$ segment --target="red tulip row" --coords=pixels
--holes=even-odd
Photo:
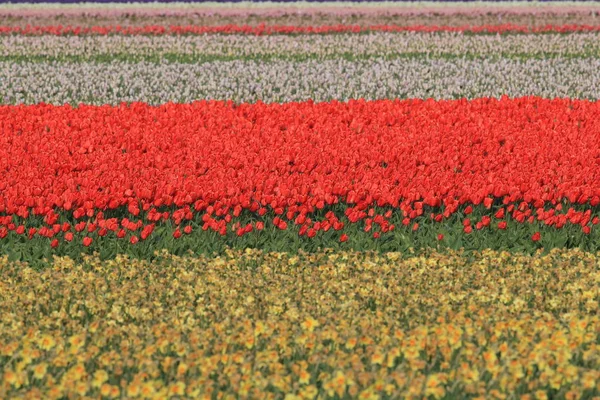
[[[459,32],[482,33],[550,33],[595,32],[600,30],[600,25],[581,25],[577,24],[563,25],[529,26],[515,24],[448,26],[416,25],[407,26],[399,25],[373,25],[369,26],[351,25],[295,26],[261,24],[256,26],[246,25],[196,26],[192,25],[184,26],[163,26],[159,25],[141,26],[96,26],[90,27],[57,25],[51,26],[0,26],[0,34],[43,35],[106,35],[110,34],[129,35],[181,35],[224,34],[247,34],[258,35],[281,34],[316,34],[339,33],[354,33],[378,31],[389,32]]]
[[[393,213],[402,213],[402,224],[418,230],[418,217],[441,222],[459,212],[464,213],[464,233],[489,226],[495,218],[498,229],[507,229],[507,217],[518,223],[538,221],[558,229],[568,224],[580,225],[586,234],[597,221],[594,210],[600,203],[600,102],[514,98],[446,101],[421,100],[336,103],[234,104],[227,102],[197,102],[190,104],[168,104],[156,107],[140,103],[117,106],[0,106],[0,239],[12,231],[22,235],[73,238],[71,232],[89,232],[101,237],[110,233],[122,238],[133,232],[132,243],[148,238],[156,227],[169,221],[175,225],[174,238],[192,232],[191,220],[201,220],[201,227],[223,235],[232,230],[239,236],[265,228],[263,220],[284,231],[292,223],[300,228],[299,234],[314,237],[318,231],[340,231],[345,224],[364,223],[364,230],[378,235],[396,229],[390,221]],[[478,204],[491,214],[473,222],[469,216]],[[37,216],[43,226],[25,229],[24,221]],[[242,213],[252,214],[262,221],[240,223]],[[345,210],[338,216],[332,209]],[[339,240],[348,240],[342,231]]]

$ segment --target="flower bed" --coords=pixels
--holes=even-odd
[[[374,101],[236,105],[224,102],[201,102],[154,107],[141,103],[117,106],[0,106],[4,171],[0,200],[0,237],[6,246],[27,245],[32,238],[43,238],[48,248],[66,246],[72,256],[86,248],[99,249],[142,245],[178,249],[177,240],[186,235],[184,249],[215,248],[217,243],[234,245],[239,237],[248,236],[256,243],[267,238],[279,244],[291,234],[315,241],[313,247],[329,247],[338,241],[359,249],[365,242],[384,241],[386,250],[398,250],[415,244],[420,247],[439,242],[455,247],[462,245],[479,249],[503,244],[533,250],[543,236],[545,247],[583,245],[595,250],[598,241],[593,227],[598,221],[600,157],[599,103],[570,100],[546,100],[535,97],[516,99]],[[292,242],[281,249],[293,250],[301,246]]]
[[[0,259],[0,308],[3,316],[0,322],[0,397],[53,398],[86,396],[108,398],[210,398],[218,393],[243,398],[344,398],[470,398],[515,395],[523,399],[551,396],[568,399],[591,398],[599,393],[600,359],[597,350],[600,327],[598,312],[599,257],[577,251],[554,251],[547,255],[526,256],[487,251],[475,254],[433,253],[414,255],[322,252],[292,256],[286,253],[230,252],[220,257],[183,258],[161,255],[152,263],[124,258],[103,262],[90,256],[79,264],[67,259],[55,259],[49,268],[39,272]]]

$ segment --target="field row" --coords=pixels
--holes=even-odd
[[[600,187],[595,186],[600,172],[600,127],[597,123],[600,103],[572,100],[517,99],[454,101],[411,100],[407,101],[349,102],[236,105],[220,102],[201,102],[153,107],[139,103],[128,106],[1,106],[0,117],[3,178],[0,209],[33,202],[27,207],[76,209],[91,200],[91,208],[125,206],[129,201],[182,206],[237,198],[236,203],[267,202],[273,209],[309,202],[337,203],[338,198],[347,198],[347,202],[395,206],[421,201],[430,206],[480,203],[488,196],[518,202],[537,203],[568,201],[584,204],[600,196]]]
[[[489,251],[467,255],[452,252],[400,257],[397,253],[384,254],[323,252],[297,255],[250,251],[229,253],[220,257],[179,258],[162,254],[152,263],[124,258],[103,262],[91,257],[78,265],[69,259],[54,259],[52,267],[38,273],[23,265],[0,260],[0,309],[0,398],[52,398],[88,396],[108,398],[210,398],[217,392],[248,398],[270,397],[292,399],[335,398],[476,398],[504,398],[509,395],[524,399],[582,399],[600,395],[600,321],[598,317],[600,270],[598,256],[577,251],[555,251],[547,255],[521,256]]]
[[[258,25],[259,26],[241,25],[202,26],[192,25],[185,26],[177,25],[169,25],[165,26],[157,25],[131,26],[94,26],[90,27],[63,25],[43,26],[0,26],[0,35],[112,35],[194,35],[217,34],[239,34],[260,35],[283,34],[328,34],[382,32],[449,32],[494,34],[521,33],[531,34],[550,33],[600,32],[600,25],[587,25],[579,24],[532,26],[504,23],[502,24],[466,26],[409,25],[375,25],[367,26],[340,24],[336,25],[308,26]]]
[[[296,36],[280,35],[254,36],[250,35],[158,36],[0,36],[0,57],[4,59],[30,60],[74,60],[78,61],[97,60],[107,61],[115,59],[138,61],[146,59],[193,62],[209,59],[258,58],[277,59],[291,59],[306,58],[317,59],[336,58],[355,59],[379,57],[383,58],[427,56],[432,57],[521,57],[600,57],[600,33],[496,36],[488,35],[467,35],[446,32],[434,33],[397,33],[375,32],[366,34],[310,35],[298,40]]]
[[[403,13],[431,15],[444,14],[469,14],[484,15],[490,13],[506,13],[511,15],[530,14],[538,16],[547,14],[590,13],[600,9],[600,1],[542,1],[535,3],[528,1],[406,1],[384,1],[372,0],[360,2],[346,1],[290,1],[286,2],[272,1],[236,1],[232,2],[218,1],[180,1],[158,2],[145,0],[134,2],[113,1],[81,2],[72,0],[63,1],[54,1],[18,3],[4,3],[0,5],[0,11],[4,13],[30,13],[34,15],[44,15],[95,14],[148,16],[175,13],[208,14],[224,15],[235,13],[243,15],[247,13],[292,13],[297,12],[309,14],[323,12],[329,12],[337,14]]]
[[[536,96],[547,98],[566,97],[577,99],[600,99],[600,58],[574,59],[560,57],[549,59],[440,59],[418,58],[377,59],[352,61],[343,59],[298,61],[278,60],[270,62],[259,60],[210,61],[200,64],[193,64],[161,61],[132,63],[112,61],[104,63],[36,62],[0,62],[0,95],[4,104],[26,104],[49,103],[58,105],[83,103],[99,105],[138,101],[157,105],[169,102],[187,103],[197,100],[231,100],[237,103],[262,101],[268,103],[313,100],[317,102],[363,98],[369,100],[419,98],[449,99],[511,96],[509,97]]]
[[[46,249],[64,244],[71,255],[87,246],[102,251],[104,243],[111,243],[108,252],[115,252],[115,241],[147,248],[192,249],[206,231],[208,248],[226,237],[251,237],[244,244],[279,246],[291,236],[276,233],[290,229],[295,237],[315,238],[318,245],[351,241],[360,247],[359,231],[384,242],[383,248],[396,249],[441,242],[454,247],[488,247],[504,243],[511,249],[522,247],[530,251],[544,236],[547,247],[581,244],[593,250],[597,248],[600,196],[600,125],[600,103],[574,100],[512,99],[505,98],[451,101],[422,100],[333,103],[243,104],[200,102],[153,107],[141,103],[117,106],[0,106],[0,147],[6,156],[1,157],[0,238],[5,239],[3,247],[16,251],[35,236],[46,242]],[[202,231],[192,238],[173,242],[195,231]],[[31,245],[24,245],[31,258]],[[568,234],[555,231],[568,228]],[[587,242],[581,238],[593,234]]]
[[[566,7],[547,12],[529,9],[521,13],[506,10],[496,11],[488,9],[475,12],[460,10],[455,13],[450,13],[437,9],[428,12],[421,9],[394,9],[393,6],[376,10],[346,8],[328,9],[321,6],[307,10],[296,9],[267,11],[259,9],[244,10],[234,9],[207,10],[197,9],[180,10],[172,8],[159,10],[148,9],[144,10],[136,9],[98,11],[86,9],[71,10],[29,10],[9,11],[2,9],[0,4],[0,15],[3,26],[32,26],[65,25],[86,27],[99,26],[116,26],[131,27],[149,25],[159,25],[163,26],[178,25],[212,26],[219,25],[245,25],[256,26],[260,24],[284,26],[327,26],[345,24],[365,26],[380,25],[437,26],[463,26],[494,25],[505,23],[530,27],[557,26],[577,24],[584,25],[597,25],[600,21],[598,14],[600,7],[589,9],[583,11]]]

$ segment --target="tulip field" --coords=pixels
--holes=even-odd
[[[510,1],[284,1],[280,2],[126,1],[0,1],[0,399],[507,399],[600,399],[600,2]]]

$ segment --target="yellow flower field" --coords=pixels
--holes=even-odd
[[[531,256],[488,251],[480,253],[431,253],[402,257],[396,253],[336,253],[331,251],[294,255],[256,251],[232,252],[220,257],[181,258],[159,253],[153,262],[120,258],[108,261],[89,258],[79,265],[68,259],[55,259],[51,266],[39,272],[19,263],[0,260],[0,398],[145,398],[302,399],[325,398],[426,398],[565,399],[600,398],[600,256],[569,249]]]

